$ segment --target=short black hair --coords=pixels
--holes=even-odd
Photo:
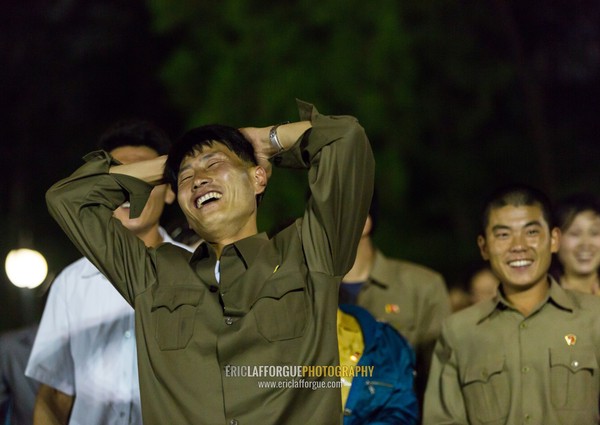
[[[172,147],[168,154],[164,172],[164,181],[169,184],[175,193],[177,193],[177,181],[180,167],[183,159],[206,146],[211,146],[216,142],[225,145],[228,149],[234,153],[243,161],[253,165],[257,165],[253,147],[240,131],[236,128],[217,124],[212,124],[195,128],[185,133]]]
[[[571,225],[578,214],[587,211],[592,211],[595,215],[600,215],[600,198],[592,193],[581,192],[564,197],[556,203],[554,214],[554,221],[561,231],[566,231]]]
[[[502,187],[493,192],[484,203],[481,216],[481,235],[485,236],[487,227],[489,223],[489,217],[492,210],[506,206],[532,206],[536,205],[540,207],[544,218],[550,228],[553,228],[553,220],[551,203],[549,199],[541,190],[522,184],[515,184]]]
[[[160,155],[165,155],[169,150],[171,145],[171,141],[165,132],[149,121],[138,119],[119,120],[111,126],[99,137],[99,148],[109,152],[117,148],[124,146],[143,146],[148,147],[154,150]]]

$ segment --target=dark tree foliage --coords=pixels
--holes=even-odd
[[[598,190],[597,165],[599,155],[597,110],[600,70],[600,4],[596,2],[524,2],[499,0],[471,1],[368,2],[352,0],[325,2],[314,1],[274,2],[227,0],[216,3],[156,0],[150,2],[157,32],[177,37],[178,43],[160,73],[174,101],[192,125],[220,120],[237,125],[265,125],[294,117],[291,99],[297,96],[314,102],[325,113],[348,113],[358,116],[370,135],[376,155],[383,217],[376,239],[386,252],[424,263],[442,271],[451,283],[461,280],[466,264],[479,257],[475,244],[481,199],[497,185],[515,181],[536,185],[554,197],[575,190]],[[261,220],[266,227],[300,211],[303,187],[299,181],[277,173],[271,182]]]

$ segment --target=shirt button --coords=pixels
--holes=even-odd
[[[217,292],[218,291],[218,287],[214,285],[210,285],[209,287],[209,291],[213,293]]]
[[[520,328],[522,329],[526,329],[527,328],[527,324],[523,322],[523,323],[520,324]]]
[[[225,324],[230,325],[232,325],[234,322],[232,317],[225,317]]]
[[[127,332],[126,330],[124,334],[125,338],[129,339],[131,336],[131,331],[128,330]]]
[[[525,422],[530,422],[531,420],[531,416],[528,414],[527,413],[524,417]]]
[[[530,368],[526,366],[522,368],[522,372],[525,373],[529,372]]]
[[[572,367],[577,368],[579,366],[579,362],[577,361],[572,361],[571,364]]]
[[[229,425],[238,425],[239,423],[236,419],[232,419],[229,421]]]

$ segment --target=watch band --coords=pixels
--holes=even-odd
[[[272,146],[276,149],[277,149],[277,154],[281,153],[284,149],[280,141],[279,140],[277,133],[277,129],[280,125],[284,125],[289,123],[289,121],[281,123],[275,125],[270,129],[269,134],[269,138]]]

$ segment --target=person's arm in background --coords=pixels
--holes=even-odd
[[[425,304],[421,315],[417,324],[420,327],[419,338],[415,351],[417,358],[417,369],[416,388],[422,402],[430,371],[430,367],[436,342],[440,334],[443,322],[451,313],[450,299],[444,278],[436,272],[429,285],[423,286],[427,288],[427,294],[424,296]]]
[[[68,306],[70,301],[67,296],[69,282],[78,277],[74,272],[73,267],[69,266],[60,273],[51,286],[38,329],[25,370],[25,376],[40,383],[33,408],[33,425],[42,425],[67,424],[72,410],[76,387],[74,362],[70,349],[71,321]]]
[[[74,400],[74,397],[66,394],[52,387],[42,384],[37,394],[34,410],[33,425],[67,425],[68,423]]]
[[[467,414],[460,382],[455,352],[447,341],[446,332],[446,328],[443,326],[441,335],[436,345],[433,356],[425,396],[423,412],[423,425],[468,425]]]

